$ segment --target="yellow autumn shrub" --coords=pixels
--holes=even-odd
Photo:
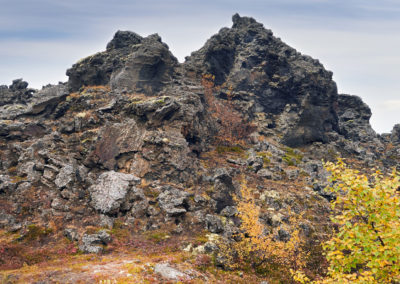
[[[294,279],[301,283],[400,283],[400,179],[398,174],[395,170],[389,175],[383,175],[380,171],[376,171],[372,175],[368,176],[346,166],[346,164],[340,159],[336,164],[328,162],[324,165],[331,174],[330,180],[333,185],[328,189],[336,193],[337,199],[331,203],[335,214],[332,220],[339,228],[329,241],[324,244],[325,253],[330,265],[328,269],[327,276],[323,279],[311,281],[301,272],[294,273]]]
[[[304,243],[299,234],[299,230],[292,230],[290,239],[286,241],[278,240],[275,233],[279,228],[274,232],[267,232],[265,226],[259,222],[260,209],[256,204],[253,194],[253,190],[242,183],[240,198],[234,197],[237,203],[238,215],[241,221],[240,230],[234,237],[236,241],[229,243],[220,243],[220,249],[230,269],[239,269],[254,268],[257,272],[265,274],[273,272],[283,277],[290,276],[289,268],[298,269],[304,267],[306,258],[302,248]],[[291,220],[292,224],[296,221]]]

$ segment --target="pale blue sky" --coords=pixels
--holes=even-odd
[[[106,44],[112,37],[116,30],[131,30],[144,36],[155,32],[160,35],[181,62],[191,52],[200,48],[209,37],[225,26],[231,27],[231,16],[237,12],[242,15],[251,16],[275,33],[274,34],[299,51],[319,59],[327,69],[332,71],[340,92],[359,95],[369,104],[373,111],[372,124],[376,132],[389,132],[394,124],[400,121],[400,0],[206,0],[201,1],[183,0],[112,0],[0,0],[0,84],[10,84],[12,79],[23,78],[29,82],[31,87],[39,88],[43,85],[67,80],[65,70],[81,58],[105,49]]]

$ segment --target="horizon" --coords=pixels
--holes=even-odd
[[[331,70],[339,92],[359,96],[372,110],[371,126],[379,133],[390,132],[395,123],[400,123],[400,98],[397,92],[400,88],[400,84],[397,76],[400,72],[400,38],[397,33],[400,28],[400,4],[393,0],[373,1],[350,0],[352,1],[306,0],[260,1],[254,0],[243,3],[239,1],[219,1],[199,3],[181,0],[165,1],[154,0],[146,2],[117,0],[113,4],[103,0],[97,1],[89,0],[84,2],[75,0],[69,2],[42,0],[33,3],[26,0],[19,0],[3,5],[4,9],[0,12],[2,24],[0,28],[0,59],[2,63],[0,70],[0,85],[10,85],[13,79],[22,78],[29,83],[29,87],[39,89],[44,85],[67,81],[66,70],[80,59],[104,50],[107,44],[117,30],[129,30],[144,36],[155,33],[159,34],[180,62],[192,52],[201,48],[210,37],[223,27],[231,27],[231,16],[237,12],[242,16],[253,17],[286,43],[300,52],[319,60],[327,70]]]

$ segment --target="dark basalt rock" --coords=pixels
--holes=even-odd
[[[135,33],[118,31],[114,36],[114,37],[107,45],[107,50],[82,59],[67,70],[66,74],[69,78],[68,84],[70,91],[76,91],[83,86],[102,85],[106,85],[109,83],[112,72],[123,67],[128,56],[134,47],[141,43],[143,38]]]
[[[332,78],[332,73],[325,70],[319,61],[303,55],[284,43],[252,18],[241,17],[237,13],[233,18],[233,28],[223,28],[215,35],[211,37],[203,47],[186,58],[184,66],[187,75],[198,77],[207,73],[215,75],[215,83],[219,85],[224,83],[237,91],[243,91],[254,94],[256,103],[264,112],[274,115],[286,114],[284,109],[288,106],[297,113],[290,118],[290,125],[286,124],[279,126],[283,133],[283,143],[292,146],[296,146],[318,141],[327,141],[326,132],[339,130],[336,112],[337,90],[336,85]]]
[[[117,31],[114,36],[112,40],[108,43],[106,48],[107,50],[108,51],[130,47],[132,45],[140,44],[143,38],[139,35],[133,32],[127,31]]]
[[[390,137],[391,141],[395,143],[400,143],[400,124],[395,124],[391,132]]]
[[[147,94],[153,94],[157,92],[167,83],[171,81],[174,67],[178,64],[177,60],[169,50],[167,45],[162,42],[160,37],[155,34],[144,39],[141,46],[130,54],[123,68],[118,72],[113,72],[111,79],[111,88],[114,90],[123,90],[141,92]]]
[[[338,103],[339,103],[337,111],[339,118],[340,131],[346,138],[354,141],[358,141],[360,140],[364,142],[369,141],[377,137],[376,133],[372,128],[369,122],[370,118],[372,114],[370,108],[357,96],[342,94],[338,96]]]
[[[133,91],[151,94],[160,90],[164,84],[171,80],[174,67],[178,64],[177,60],[170,52],[167,45],[161,41],[161,38],[156,34],[143,38],[135,33],[126,31],[118,31],[113,38],[107,45],[106,51],[95,54],[80,61],[67,70],[67,74],[69,77],[69,87],[71,91],[77,91],[81,86],[102,85],[107,85],[111,82],[111,86],[113,90],[126,91]]]
[[[23,79],[14,79],[11,86],[1,85],[0,88],[0,106],[1,106],[8,104],[25,103],[32,97],[32,93],[36,90],[30,88],[26,88],[28,87],[28,83],[27,82],[22,80]]]

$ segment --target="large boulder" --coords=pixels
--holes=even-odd
[[[292,146],[296,146],[318,141],[327,141],[327,131],[338,131],[338,121],[335,109],[338,95],[336,85],[332,78],[332,72],[326,71],[319,61],[303,55],[284,43],[252,18],[241,17],[237,13],[233,18],[233,28],[222,28],[217,35],[213,35],[201,49],[191,54],[185,61],[184,66],[187,76],[194,76],[198,78],[207,73],[215,76],[215,84],[220,85],[225,84],[232,87],[235,92],[246,92],[252,94],[258,109],[270,115],[283,115],[289,117],[290,123],[276,123],[277,127],[283,132],[283,143]]]
[[[157,197],[157,201],[158,201],[161,208],[170,216],[175,216],[180,215],[187,212],[188,204],[188,198],[189,194],[186,192],[166,185],[163,189],[164,191]]]
[[[103,247],[110,243],[112,239],[110,235],[104,230],[101,230],[100,232],[93,234],[84,234],[82,237],[81,241],[81,245],[79,245],[79,248],[82,252],[87,253],[99,253],[103,251]]]
[[[118,212],[121,206],[124,202],[127,195],[132,185],[132,183],[136,183],[140,181],[140,179],[131,174],[127,174],[113,171],[109,171],[107,172],[103,172],[98,178],[95,184],[90,187],[89,188],[91,199],[91,203],[94,208],[100,212],[105,214],[107,213],[112,214]]]

